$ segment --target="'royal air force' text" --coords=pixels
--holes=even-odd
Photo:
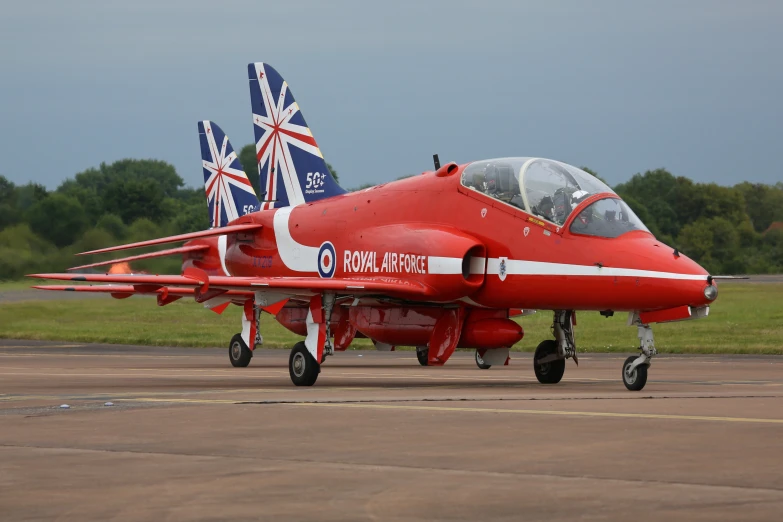
[[[377,251],[355,251],[345,250],[343,258],[343,271],[346,273],[392,273],[427,274],[427,257],[420,255],[391,252],[383,253],[379,264],[379,256]]]

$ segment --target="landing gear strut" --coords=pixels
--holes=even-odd
[[[254,349],[263,343],[263,338],[260,333],[260,324],[261,308],[256,305],[251,299],[245,302],[242,319],[242,332],[235,334],[230,341],[228,351],[229,359],[233,367],[247,367],[253,356],[253,352],[247,344],[251,343]],[[248,339],[247,343],[244,338]]]
[[[574,336],[575,316],[573,310],[556,310],[554,314],[553,329],[556,339],[544,341],[538,345],[534,355],[534,372],[539,382],[543,384],[556,384],[562,379],[564,372],[566,359],[573,358],[578,365]]]
[[[330,321],[335,302],[335,297],[333,293],[326,292],[322,295],[311,297],[306,323],[307,333],[306,339],[295,344],[290,353],[289,360],[289,374],[294,386],[312,386],[316,381],[320,372],[320,367],[327,357],[334,354],[334,347],[330,339],[331,337]]]
[[[245,343],[240,332],[232,337],[229,346],[228,353],[231,364],[235,367],[246,367],[248,366],[253,355],[253,353]]]
[[[637,314],[631,314],[629,318],[629,324],[635,324],[638,328],[638,335],[640,342],[641,355],[628,357],[623,364],[622,374],[623,382],[627,389],[633,391],[639,391],[643,389],[647,381],[648,370],[652,359],[657,353],[654,343],[654,338],[652,330],[650,326],[646,324],[642,324]]]

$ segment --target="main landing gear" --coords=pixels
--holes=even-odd
[[[311,298],[306,322],[307,334],[306,339],[295,344],[290,353],[289,360],[289,374],[294,386],[314,386],[320,372],[320,367],[328,355],[333,355],[335,350],[331,340],[330,320],[335,303],[335,296],[330,292]]]
[[[428,346],[416,346],[416,356],[418,361],[421,366],[428,366]]]
[[[315,383],[320,372],[320,365],[310,353],[307,348],[304,341],[300,341],[295,345],[291,351],[289,359],[289,372],[292,382],[297,386],[311,386]]]
[[[556,384],[562,379],[565,369],[565,358],[559,358],[558,345],[555,340],[545,340],[539,344],[535,351],[534,358],[534,372],[539,382],[543,384]]]
[[[228,351],[230,361],[233,367],[246,367],[248,366],[253,355],[253,353],[249,348],[242,338],[242,335],[238,333],[231,338]]]
[[[260,320],[261,308],[254,306],[254,301],[247,301],[244,306],[242,321],[243,331],[234,335],[229,343],[228,352],[230,362],[233,367],[247,367],[253,356],[253,350],[264,342],[260,332]],[[253,349],[250,348],[246,339],[253,345]]]
[[[533,360],[535,374],[539,382],[543,384],[554,384],[559,383],[563,376],[565,369],[565,360],[572,357],[578,365],[574,336],[575,315],[573,310],[555,310],[552,328],[556,338],[555,340],[546,340],[540,343],[536,349]]]
[[[481,355],[477,349],[475,352],[475,361],[478,368],[483,369],[487,369],[491,368],[491,364],[489,364],[485,363]]]

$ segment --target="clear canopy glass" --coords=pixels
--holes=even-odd
[[[594,202],[581,211],[572,222],[570,227],[571,233],[610,238],[614,238],[631,231],[638,230],[650,232],[625,202],[615,198],[606,198]]]
[[[594,176],[573,166],[549,159],[519,157],[521,158],[503,158],[474,162],[464,169],[462,176],[463,185],[523,210],[557,225],[561,227],[579,203],[592,194],[603,193],[615,194],[607,185]]]

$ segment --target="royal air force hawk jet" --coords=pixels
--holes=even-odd
[[[657,240],[623,200],[601,181],[585,171],[554,160],[531,157],[509,157],[440,166],[416,176],[349,193],[338,187],[286,82],[269,64],[253,63],[248,69],[262,201],[258,199],[222,129],[208,120],[198,124],[211,229],[84,253],[93,254],[185,241],[181,247],[74,268],[82,269],[156,256],[183,255],[181,275],[37,274],[36,278],[102,283],[109,285],[43,286],[37,288],[111,293],[117,299],[136,294],[155,294],[161,307],[187,295],[219,313],[232,303],[242,307],[242,331],[230,341],[229,354],[234,366],[246,366],[262,338],[258,328],[261,311],[273,314],[282,325],[305,338],[290,351],[289,372],[295,386],[313,386],[328,355],[347,348],[356,336],[369,337],[380,348],[415,346],[422,365],[444,365],[456,348],[474,348],[480,367],[507,363],[510,347],[523,337],[522,327],[509,317],[522,310],[553,310],[553,339],[542,340],[534,354],[534,373],[541,383],[559,383],[568,358],[577,359],[576,311],[629,312],[628,324],[637,327],[641,353],[624,361],[621,375],[628,390],[643,389],[655,350],[652,323],[705,317],[718,292],[713,278],[698,264]]]

